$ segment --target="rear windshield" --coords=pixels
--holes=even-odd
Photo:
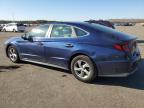
[[[17,24],[17,26],[24,26],[24,24]]]
[[[93,23],[87,23],[88,26],[95,29],[106,33],[110,33],[115,32],[113,33],[117,33],[119,32],[115,30],[109,27],[108,27],[101,25]]]
[[[103,26],[98,24],[94,24],[88,23],[86,25],[94,29],[98,32],[102,33],[103,35],[103,36],[115,39],[134,39],[135,37],[129,35],[118,31],[113,29],[109,27]]]

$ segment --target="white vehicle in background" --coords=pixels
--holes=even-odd
[[[6,24],[3,28],[2,31],[7,32],[7,31],[14,32],[24,32],[26,28],[27,27],[23,24],[13,23],[8,23],[10,24]]]

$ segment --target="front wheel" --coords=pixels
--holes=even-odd
[[[9,46],[7,52],[9,58],[12,62],[17,63],[20,61],[18,53],[15,47],[13,46]]]
[[[77,56],[72,60],[71,65],[71,71],[76,78],[81,81],[86,82],[91,82],[96,78],[97,72],[95,67],[94,64],[89,57],[82,55],[78,56]]]

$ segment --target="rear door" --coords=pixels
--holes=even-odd
[[[9,29],[9,31],[13,31],[15,29],[16,31],[16,24],[10,24]]]
[[[68,59],[71,54],[76,48],[77,38],[74,32],[74,30],[72,26],[61,24],[57,24],[53,26],[51,31],[50,38],[48,39],[46,44],[45,45],[45,51],[46,63],[52,64],[55,65],[62,67],[66,67]]]
[[[11,29],[11,24],[7,24],[5,28],[7,30],[5,31],[10,31]]]

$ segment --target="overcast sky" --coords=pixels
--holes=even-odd
[[[123,18],[144,18],[144,0],[0,0],[0,20],[14,20],[12,19],[19,20],[36,20],[40,19],[53,20],[72,21],[76,21],[92,19],[104,19]]]

